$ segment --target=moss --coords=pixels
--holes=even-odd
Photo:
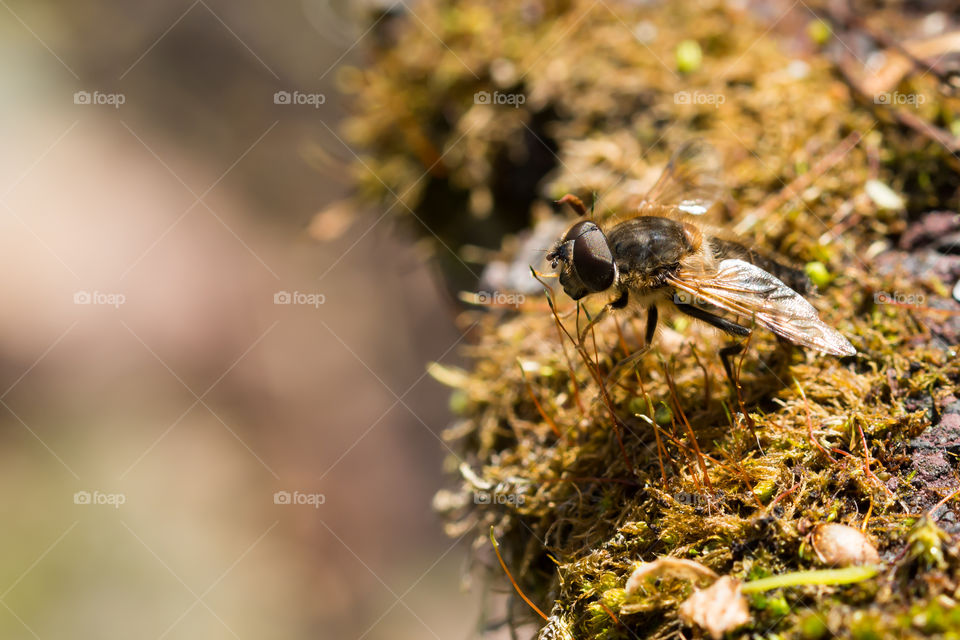
[[[800,620],[798,625],[800,637],[806,640],[817,640],[829,636],[829,629],[823,619],[819,616],[815,614],[808,614]]]
[[[442,506],[450,535],[475,534],[481,556],[489,549],[485,532],[494,525],[504,559],[522,589],[551,618],[542,637],[665,638],[678,632],[677,605],[691,592],[688,584],[666,580],[631,595],[623,587],[636,562],[667,555],[695,559],[717,572],[748,581],[818,568],[806,534],[810,523],[838,522],[865,529],[890,570],[858,584],[800,584],[752,596],[755,622],[732,637],[877,637],[958,633],[955,603],[960,577],[956,540],[923,514],[956,485],[924,456],[922,439],[956,399],[960,370],[950,316],[884,301],[891,292],[922,293],[929,305],[948,307],[949,282],[909,263],[920,259],[894,249],[894,242],[921,213],[931,208],[957,210],[958,181],[945,150],[905,129],[875,104],[859,100],[823,53],[808,54],[799,68],[766,25],[722,3],[595,3],[585,0],[502,3],[470,0],[417,4],[417,19],[400,23],[395,47],[376,51],[369,67],[346,75],[358,106],[346,130],[366,154],[356,169],[359,201],[379,204],[431,240],[449,280],[476,287],[473,244],[487,246],[509,265],[519,243],[502,237],[548,217],[548,201],[569,192],[601,194],[597,211],[621,211],[684,139],[706,136],[720,148],[731,193],[720,222],[762,248],[806,268],[822,291],[815,301],[826,321],[849,337],[860,353],[844,359],[780,348],[773,336],[756,332],[739,364],[739,396],[727,384],[716,352],[724,340],[698,323],[668,317],[653,349],[615,384],[601,384],[616,363],[642,344],[642,325],[636,318],[598,323],[582,350],[571,339],[585,315],[556,289],[529,295],[517,307],[466,309],[458,322],[472,329],[468,371],[432,367],[433,376],[457,390],[451,402],[460,419],[445,435],[457,454],[446,466],[459,471]],[[923,109],[952,114],[958,105],[936,93],[933,77],[908,81],[930,98]],[[878,206],[864,190],[871,179],[902,199],[905,210]],[[828,45],[832,30],[817,20],[789,45]],[[520,104],[476,102],[477,91],[524,96]],[[533,614],[517,599],[513,619],[519,624]],[[478,490],[514,499],[475,501]],[[797,194],[785,186],[813,176]]]
[[[684,40],[677,46],[676,53],[676,65],[679,72],[686,73],[690,73],[698,70],[702,63],[702,52],[699,44],[693,40]]]

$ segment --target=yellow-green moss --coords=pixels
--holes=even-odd
[[[732,634],[739,637],[876,637],[960,633],[955,604],[960,573],[955,541],[906,506],[923,476],[912,463],[910,441],[922,434],[957,391],[960,372],[955,350],[931,331],[944,316],[877,302],[876,292],[916,292],[935,299],[953,286],[903,269],[879,269],[876,261],[919,210],[957,207],[957,182],[945,150],[898,126],[880,106],[859,100],[826,57],[810,53],[796,66],[765,25],[723,3],[595,3],[583,0],[502,3],[491,0],[417,3],[417,18],[401,22],[395,46],[376,51],[369,67],[346,75],[357,109],[345,128],[353,142],[366,150],[365,162],[354,167],[362,200],[393,207],[394,214],[430,239],[450,279],[463,281],[483,267],[451,257],[470,244],[497,247],[504,233],[524,228],[559,195],[600,193],[599,211],[620,211],[682,141],[703,136],[720,148],[731,196],[719,221],[759,247],[803,266],[822,290],[816,303],[826,321],[849,337],[860,353],[849,360],[780,349],[772,336],[756,332],[742,360],[740,399],[733,396],[715,353],[724,340],[697,323],[667,321],[653,350],[615,385],[598,384],[643,334],[640,320],[600,323],[581,353],[557,329],[552,307],[575,336],[576,307],[558,290],[528,297],[516,310],[467,310],[459,321],[471,330],[470,371],[431,370],[457,391],[450,404],[461,418],[446,434],[455,452],[452,499],[441,501],[451,536],[472,532],[483,550],[490,525],[495,527],[505,560],[524,592],[551,616],[550,633],[581,638],[667,637],[677,632],[676,608],[691,588],[668,581],[649,592],[627,594],[622,588],[635,563],[666,555],[694,558],[717,572],[747,580],[818,568],[804,533],[810,523],[834,521],[861,527],[876,541],[887,570],[857,585],[799,585],[753,596],[754,624]],[[840,145],[854,131],[863,139],[824,170],[796,197],[770,200]],[[879,208],[863,189],[873,179],[904,197],[905,211]],[[933,77],[909,81],[931,98],[923,113],[956,113],[956,103],[935,93]],[[795,38],[823,46],[832,38],[831,26],[817,20]],[[519,108],[475,101],[477,91],[523,95]],[[514,500],[476,501],[477,491],[514,496]],[[513,620],[532,619],[521,602]],[[507,583],[497,568],[492,577],[500,588]]]

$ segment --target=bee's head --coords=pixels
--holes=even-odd
[[[608,289],[614,282],[616,275],[616,268],[613,257],[605,236],[596,224],[590,221],[580,221],[573,225],[551,250],[546,257],[554,269],[559,269],[559,280],[565,292],[574,300],[578,300],[591,293],[597,293]]]

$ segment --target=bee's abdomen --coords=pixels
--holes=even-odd
[[[620,273],[625,274],[649,275],[676,264],[685,256],[695,250],[682,224],[668,218],[653,216],[641,216],[620,223],[607,232],[607,239]]]
[[[714,256],[717,260],[732,259],[740,259],[755,265],[774,276],[796,292],[802,294],[812,293],[814,286],[804,271],[786,266],[735,241],[713,238],[712,243]]]

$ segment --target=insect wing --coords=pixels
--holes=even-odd
[[[675,277],[668,278],[668,283],[691,299],[695,306],[706,307],[712,306],[740,316],[753,318],[760,325],[797,344],[834,355],[843,356],[855,355],[856,350],[843,335],[821,321],[815,308],[802,296],[772,275],[753,264],[737,259],[720,261],[716,274],[706,275],[693,272],[681,272]]]
[[[674,154],[655,184],[645,196],[645,202],[673,206],[688,214],[701,215],[707,212],[720,197],[723,189],[723,183],[720,177],[721,169],[721,162],[718,154],[712,146],[702,141],[694,140],[683,144]]]

